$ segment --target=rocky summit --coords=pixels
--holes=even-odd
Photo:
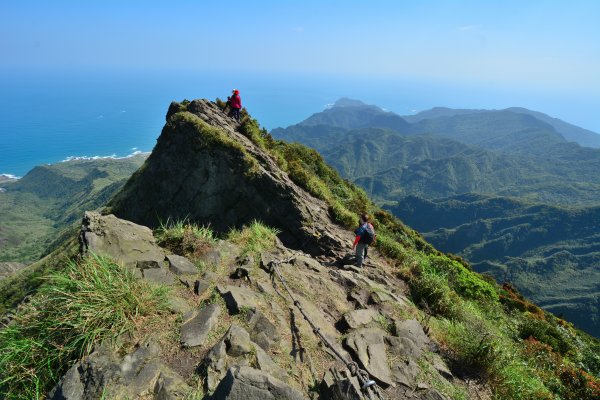
[[[103,344],[71,367],[50,394],[50,398],[72,400],[105,398],[185,399],[198,388],[203,395],[197,398],[224,399],[365,399],[374,396],[391,399],[447,399],[430,382],[452,386],[453,377],[417,319],[420,314],[407,297],[406,284],[397,277],[391,265],[373,251],[362,270],[347,264],[353,234],[333,222],[326,204],[295,184],[268,154],[239,131],[240,125],[223,113],[215,103],[197,99],[186,105],[171,103],[166,123],[153,153],[102,213],[86,212],[80,238],[82,253],[106,256],[132,270],[143,281],[168,287],[170,316],[165,317],[161,327],[138,338],[125,336],[118,345]],[[177,251],[154,238],[151,230],[171,219],[208,225],[219,233],[233,228],[242,229],[257,220],[276,229],[277,239],[256,253],[235,240],[208,240],[200,252]],[[363,390],[357,371],[376,384]]]

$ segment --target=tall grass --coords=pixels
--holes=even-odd
[[[167,289],[150,285],[136,278],[132,271],[113,262],[108,258],[92,255],[78,263],[69,262],[63,271],[46,277],[46,282],[28,304],[19,310],[13,322],[0,331],[0,399],[38,399],[48,392],[73,361],[89,353],[96,343],[109,339],[113,339],[126,332],[130,331],[147,317],[167,310]]]
[[[254,253],[258,253],[273,248],[276,243],[276,237],[280,232],[279,230],[266,226],[261,221],[254,220],[250,225],[241,229],[234,229],[229,232],[227,238],[231,241],[241,246],[243,254]]]
[[[159,227],[154,230],[154,235],[157,240],[158,244],[180,255],[188,255],[201,253],[209,247],[217,240],[213,230],[208,226],[204,226],[191,223],[186,220],[173,220],[169,218],[166,222],[160,221]]]

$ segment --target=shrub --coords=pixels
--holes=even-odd
[[[461,295],[466,298],[487,301],[498,301],[498,295],[494,286],[489,282],[485,280],[478,274],[473,272],[466,268],[459,262],[452,260],[445,256],[433,255],[429,255],[430,266],[436,270],[447,274],[451,286]]]
[[[0,370],[3,374],[0,383],[0,397],[8,399],[36,399],[48,392],[73,361],[89,353],[95,343],[114,338],[133,329],[145,317],[167,311],[167,289],[150,285],[136,278],[132,271],[117,264],[104,257],[91,256],[78,263],[69,262],[63,272],[49,276],[46,283],[26,306],[19,310],[12,323],[0,331]]]

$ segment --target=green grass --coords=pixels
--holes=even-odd
[[[117,338],[121,334],[131,331],[149,316],[160,314],[167,311],[167,289],[151,285],[135,277],[132,271],[121,266],[104,257],[91,256],[78,263],[69,262],[61,272],[55,273],[45,278],[46,282],[29,302],[18,311],[13,322],[0,331],[0,369],[2,376],[0,383],[0,397],[8,399],[38,399],[48,392],[72,362],[89,353],[95,343]]]
[[[214,232],[210,227],[191,223],[186,220],[174,220],[168,219],[164,222],[160,221],[159,225],[154,231],[154,235],[159,245],[170,250],[175,253],[181,255],[192,255],[201,253],[216,242],[217,238]]]
[[[259,221],[255,220],[248,226],[241,229],[234,229],[229,232],[226,238],[242,248],[242,255],[251,253],[256,254],[274,248],[277,234],[279,234],[279,230],[265,225]]]

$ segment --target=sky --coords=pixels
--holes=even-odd
[[[485,108],[496,105],[491,99],[503,92],[503,101],[496,102],[498,106],[525,106],[549,113],[558,112],[558,117],[600,132],[600,122],[596,116],[600,101],[600,0],[461,1],[457,0],[417,1],[229,1],[101,1],[51,1],[1,2],[0,7],[0,71],[31,70],[105,69],[139,71],[198,71],[250,75],[254,73],[291,80],[295,77],[342,80],[349,84],[355,81],[367,86],[371,78],[382,88],[386,82],[422,82],[428,86],[427,93],[436,85],[445,96],[432,95],[432,106],[450,106],[470,108]],[[450,89],[458,100],[450,104],[433,104],[433,98],[446,99]],[[510,92],[515,92],[514,101],[510,103]],[[520,98],[526,99],[530,104],[519,103]],[[463,91],[477,96],[461,95]]]

